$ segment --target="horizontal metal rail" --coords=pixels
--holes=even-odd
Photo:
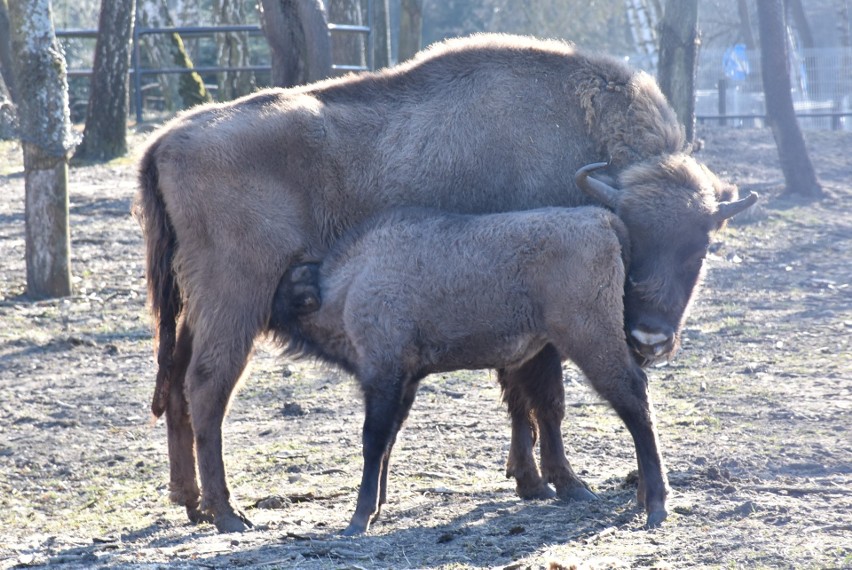
[[[148,75],[194,73],[215,73],[245,71],[256,72],[267,72],[271,70],[271,65],[227,66],[210,66],[187,68],[156,68],[142,69],[141,64],[139,39],[146,35],[177,33],[182,36],[196,36],[213,35],[221,33],[246,33],[250,35],[262,35],[262,28],[258,25],[188,26],[172,26],[156,28],[144,28],[138,25],[133,28],[131,67],[129,71],[133,86],[133,98],[137,123],[142,123],[142,77]],[[368,0],[367,17],[367,25],[328,24],[328,28],[331,33],[360,34],[368,38],[367,65],[351,65],[333,64],[331,69],[341,71],[369,71],[373,66],[372,0]],[[97,39],[98,29],[56,29],[55,33],[58,38],[74,38]],[[72,69],[67,71],[68,77],[85,77],[91,75],[92,69]]]

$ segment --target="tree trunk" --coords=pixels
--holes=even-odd
[[[637,51],[646,57],[650,66],[655,65],[659,58],[657,51],[657,26],[659,19],[659,13],[656,9],[656,4],[646,0],[626,0],[627,17]]]
[[[811,197],[822,197],[822,191],[807,151],[805,143],[794,112],[788,63],[788,47],[783,0],[757,0],[761,54],[761,65],[767,112],[767,121],[772,130],[779,154],[780,161],[786,184],[786,194],[790,194]]]
[[[249,48],[248,35],[243,32],[228,32],[216,34],[217,48],[217,62],[220,67],[243,67],[249,65]],[[217,100],[222,101],[231,100],[254,90],[255,82],[253,73],[249,71],[226,71],[219,74],[217,80]],[[215,0],[213,16],[215,25],[235,25],[244,24],[245,18],[243,11],[244,3],[236,0]]]
[[[262,29],[270,46],[272,70],[272,85],[288,87],[327,78],[331,73],[331,47],[327,21],[321,0],[261,0],[262,13],[261,18]]]
[[[750,14],[747,0],[737,0],[738,11],[740,27],[740,34],[742,42],[748,50],[753,50],[756,46],[754,35],[752,30]]]
[[[374,40],[373,64],[375,69],[379,69],[391,66],[391,33],[389,0],[373,0],[373,17],[372,21],[373,29],[372,31]]]
[[[132,30],[135,10],[135,0],[114,0],[102,2],[86,120],[82,141],[75,154],[75,159],[103,161],[127,154],[128,78]]]
[[[69,115],[66,64],[55,35],[51,19],[50,0],[15,0],[10,6],[12,46],[20,98],[19,113],[25,172],[25,195],[27,294],[33,298],[66,296],[71,293],[67,179],[68,171],[67,155],[74,145]]]
[[[11,99],[2,75],[0,73],[0,140],[12,140],[18,138],[17,110]]]
[[[5,82],[8,95],[13,103],[17,103],[18,99],[16,84],[14,77],[12,56],[11,49],[11,38],[9,17],[7,0],[0,0],[0,74]]]
[[[412,57],[421,49],[422,37],[422,29],[423,21],[422,17],[423,9],[423,0],[401,0],[400,23],[400,27],[398,51],[398,61],[402,62]]]
[[[161,74],[157,76],[167,108],[171,110],[179,110],[212,100],[199,74],[194,71],[190,73],[170,74]],[[141,36],[141,41],[146,50],[151,66],[163,68],[176,68],[193,69],[193,64],[185,49],[180,35],[176,33],[169,34],[148,34]],[[166,0],[139,0],[136,25],[142,28],[160,28],[173,26],[173,22],[168,10]]]
[[[697,58],[700,41],[697,26],[698,0],[667,0],[661,27],[658,72],[658,78],[661,89],[674,108],[680,121],[685,126],[687,142],[693,143],[695,134],[695,81],[697,70]]]
[[[819,67],[814,53],[815,43],[812,31],[803,8],[801,0],[784,0],[789,19],[795,32],[795,36],[799,43],[799,47],[803,50],[802,57],[808,90],[805,94],[810,98],[819,99],[823,96],[820,92],[821,82],[818,73]]]
[[[341,31],[332,31],[331,37],[332,61],[335,65],[366,66],[366,36],[360,33]],[[328,18],[330,23],[350,25],[364,25],[364,19],[362,13],[360,0],[333,0],[328,3]],[[346,71],[337,71],[338,74],[342,74]]]

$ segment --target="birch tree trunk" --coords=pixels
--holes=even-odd
[[[199,74],[194,71],[190,73],[170,74],[158,74],[158,79],[167,108],[171,110],[179,110],[212,100]],[[193,69],[193,64],[185,49],[180,35],[176,33],[168,34],[147,34],[140,37],[152,66],[164,68],[178,68]],[[173,23],[166,0],[139,0],[136,25],[145,28],[163,28],[172,27]]]
[[[15,104],[17,101],[17,94],[16,83],[14,78],[11,48],[11,38],[9,17],[7,0],[0,0],[0,74],[5,82],[8,95]]]
[[[646,57],[650,66],[656,65],[658,58],[657,48],[658,44],[656,31],[659,17],[656,3],[649,0],[625,0],[628,21],[637,51]]]
[[[422,24],[423,0],[402,0],[400,14],[400,30],[398,44],[398,61],[402,62],[412,57],[421,49],[422,37]]]
[[[127,119],[129,103],[128,80],[132,29],[135,9],[135,0],[114,0],[102,2],[86,120],[82,141],[75,154],[75,159],[88,160],[109,160],[127,153]]]
[[[756,43],[752,29],[751,21],[748,4],[748,0],[737,0],[737,5],[739,18],[740,30],[739,37],[749,51],[756,48],[757,43]]]
[[[20,98],[19,113],[25,173],[25,196],[27,295],[33,298],[64,297],[71,293],[70,265],[70,235],[68,221],[68,153],[74,145],[69,115],[66,66],[62,51],[55,37],[49,0],[15,0],[10,7],[12,50]]]
[[[818,181],[794,112],[788,63],[788,45],[783,0],[757,0],[761,57],[761,67],[766,104],[767,121],[772,131],[778,149],[780,161],[786,184],[785,194],[798,195],[814,198],[822,197],[822,189]]]
[[[661,26],[658,71],[658,80],[662,91],[672,105],[680,121],[685,127],[687,142],[693,143],[695,135],[695,83],[697,68],[698,47],[700,43],[697,25],[698,11],[698,0],[667,0]]]
[[[227,32],[216,34],[218,64],[222,67],[242,67],[249,65],[249,53],[248,34],[241,32]],[[253,73],[246,71],[227,71],[217,75],[217,100],[222,101],[231,100],[254,90],[255,84]],[[213,13],[214,25],[236,25],[244,23],[245,17],[243,10],[244,3],[237,0],[215,0]]]
[[[0,74],[0,140],[10,140],[18,138],[17,111],[5,84],[2,74]]]

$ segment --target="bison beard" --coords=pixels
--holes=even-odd
[[[646,333],[628,336],[636,351],[666,357],[641,342],[671,336],[680,329],[693,289],[679,274],[696,252],[683,250],[684,243],[706,247],[711,233],[747,201],[737,201],[737,189],[720,181],[688,153],[681,126],[651,77],[611,58],[583,53],[564,43],[501,35],[482,35],[439,43],[399,67],[289,89],[268,89],[228,103],[202,105],[178,116],[154,136],[140,164],[139,189],[135,210],[145,233],[147,283],[159,346],[155,414],[165,413],[168,423],[171,499],[185,507],[191,520],[212,520],[221,531],[245,530],[248,520],[232,504],[223,461],[222,422],[257,335],[265,330],[276,285],[287,267],[306,259],[318,259],[346,232],[374,214],[395,206],[418,205],[465,213],[507,212],[550,206],[606,205],[622,219],[631,236],[631,279],[666,286],[646,297],[627,290],[628,329]],[[588,185],[574,182],[576,169],[605,159],[609,164]],[[512,409],[513,434],[523,434],[529,417]]]

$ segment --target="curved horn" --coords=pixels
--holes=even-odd
[[[721,202],[719,205],[717,210],[714,215],[714,219],[720,223],[743,211],[756,203],[759,197],[757,193],[751,192],[746,197],[736,201],[730,202]]]
[[[618,202],[619,192],[611,186],[597,179],[588,177],[589,173],[609,165],[605,162],[598,162],[589,164],[579,169],[575,174],[575,182],[578,187],[588,195],[604,205],[614,210],[616,209]]]

